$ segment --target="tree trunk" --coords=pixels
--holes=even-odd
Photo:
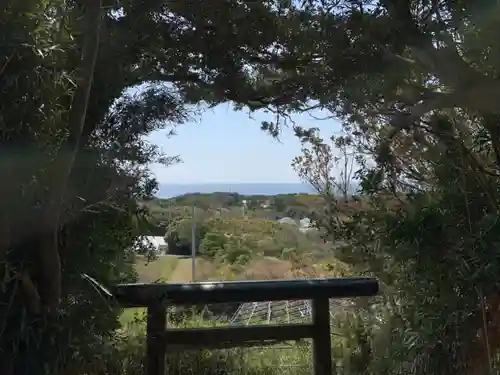
[[[77,74],[78,84],[74,94],[69,114],[68,127],[68,138],[59,151],[51,168],[51,176],[48,202],[44,208],[42,219],[43,232],[40,239],[39,256],[42,278],[42,305],[51,312],[59,306],[61,294],[61,264],[58,246],[58,234],[60,227],[60,218],[64,203],[64,197],[69,177],[74,163],[85,121],[89,94],[92,83],[96,59],[99,47],[100,28],[102,20],[102,8],[101,0],[87,0],[84,27],[85,36],[80,66]]]

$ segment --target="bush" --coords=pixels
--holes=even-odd
[[[305,342],[295,345],[291,345],[285,349],[273,347],[242,349],[173,351],[167,354],[166,362],[169,375],[263,375],[272,374],[303,375],[311,373],[311,346]],[[110,352],[103,354],[101,372],[89,373],[89,375],[98,375],[102,374],[111,375],[140,375],[145,374],[144,358],[145,354],[145,316],[144,311],[140,311],[133,315],[127,314],[128,320],[109,344]],[[196,316],[186,316],[175,326],[180,327],[196,327],[201,325],[200,319]]]

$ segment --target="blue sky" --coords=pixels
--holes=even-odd
[[[293,183],[301,182],[291,166],[292,159],[300,153],[300,143],[294,136],[291,128],[284,129],[279,142],[259,129],[262,120],[272,120],[272,114],[256,113],[250,118],[247,111],[234,111],[228,103],[202,113],[197,120],[178,127],[175,137],[168,138],[166,130],[153,133],[147,140],[157,145],[168,155],[180,155],[182,163],[168,167],[153,165],[152,169],[160,183],[165,184],[237,183]],[[321,134],[326,137],[340,131],[340,124],[333,120],[318,121],[307,114],[293,117],[298,126],[320,128]],[[320,117],[325,114],[315,113],[315,116]]]

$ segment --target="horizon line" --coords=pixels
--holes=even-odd
[[[157,182],[161,185],[181,186],[194,185],[244,185],[257,184],[261,185],[270,184],[292,184],[309,185],[308,183],[304,182],[193,182],[173,183]]]

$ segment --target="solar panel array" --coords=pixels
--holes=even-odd
[[[312,318],[312,304],[310,300],[295,300],[293,301],[276,301],[254,302],[244,303],[240,305],[234,314],[231,319],[231,324],[238,325],[265,324],[292,324],[309,322]],[[330,300],[330,315],[337,311],[347,308],[350,304],[347,300]]]

